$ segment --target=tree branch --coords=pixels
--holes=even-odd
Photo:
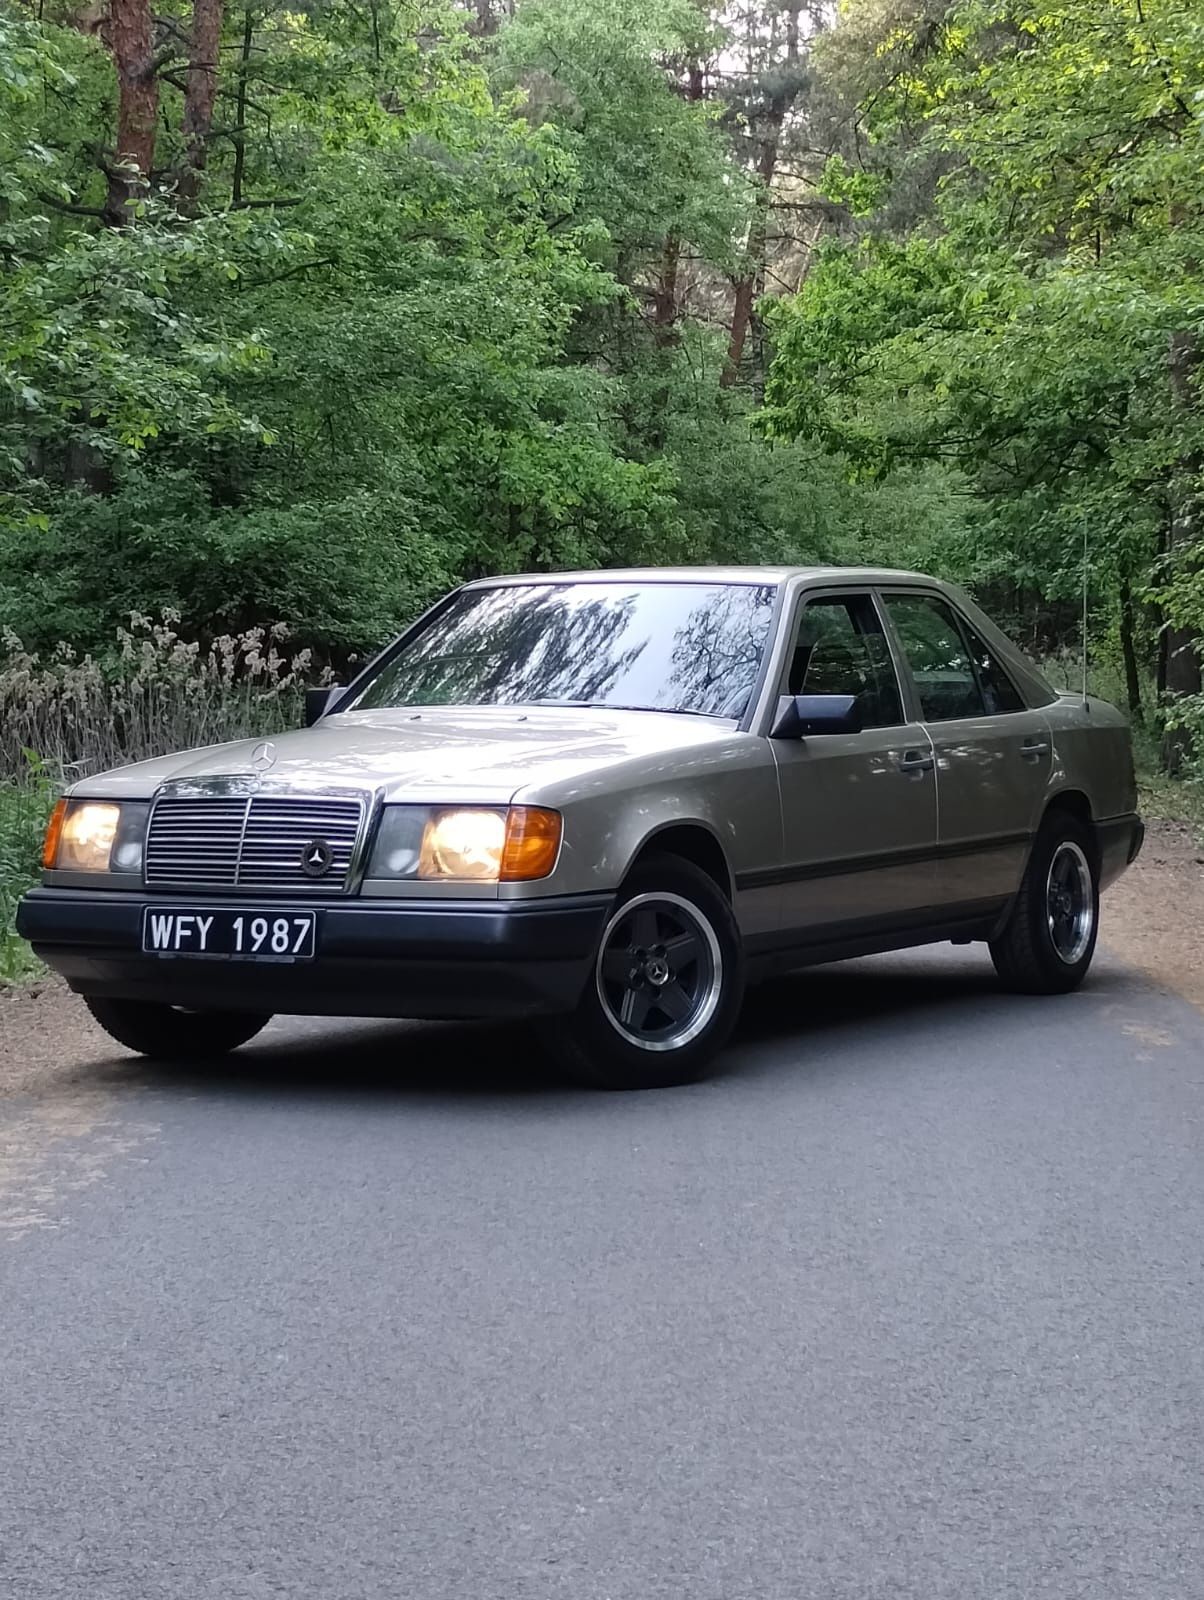
[[[271,286],[309,271],[324,267],[338,265],[337,258],[331,257],[301,263],[271,277],[254,280],[242,281],[241,288],[248,289]]]
[[[234,210],[249,209],[258,209],[276,207],[294,207],[303,203],[304,197],[281,197],[262,199],[241,199],[232,203],[228,209]]]
[[[106,212],[102,208],[87,207],[62,201],[47,191],[38,191],[38,198],[53,209],[64,214],[102,219],[106,217]]]

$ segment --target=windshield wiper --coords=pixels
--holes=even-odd
[[[542,698],[536,700],[513,703],[541,707],[558,707],[580,709],[595,709],[609,711],[632,711],[659,714],[680,714],[707,717],[721,717],[723,713],[712,713],[686,707],[656,706],[617,703],[599,700],[583,700]]]

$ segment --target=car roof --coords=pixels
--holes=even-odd
[[[843,585],[920,585],[937,589],[952,600],[1026,688],[1030,705],[1050,704],[1057,696],[1035,666],[977,605],[960,584],[911,570],[860,566],[813,565],[809,566],[713,566],[624,568],[503,575],[478,579],[462,586],[468,589],[502,586],[607,583],[651,584],[672,582],[741,585],[764,584],[776,586],[798,579],[835,589]]]
[[[906,579],[935,583],[940,581],[914,571],[854,566],[765,566],[642,567],[512,574],[477,579],[464,586],[471,588],[515,585],[605,582],[703,582],[719,584],[777,584],[794,579],[820,579],[862,583]]]

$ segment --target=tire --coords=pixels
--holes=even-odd
[[[93,1017],[114,1040],[138,1054],[164,1061],[193,1061],[227,1054],[250,1040],[266,1026],[271,1016],[238,1012],[192,1012],[161,1003],[85,997],[85,1003]]]
[[[574,1013],[552,1022],[545,1034],[560,1070],[572,1080],[587,1087],[630,1090],[671,1087],[700,1079],[726,1041],[738,1016],[744,992],[744,959],[742,941],[729,900],[706,873],[682,858],[661,854],[635,866],[624,884],[601,938],[585,990]]]
[[[998,976],[1010,990],[1032,994],[1070,993],[1083,981],[1093,958],[1099,923],[1098,855],[1091,830],[1071,814],[1056,810],[1047,814],[1037,835],[1017,898],[1002,933],[989,946]]]

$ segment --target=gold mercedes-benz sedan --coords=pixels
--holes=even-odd
[[[1127,722],[1108,703],[1058,692],[959,589],[915,573],[854,569],[705,568],[571,573],[490,578],[458,588],[419,619],[345,688],[311,691],[306,730],[167,756],[80,781],[59,801],[46,840],[43,883],[22,901],[18,927],[120,1043],[157,1058],[198,1057],[237,1048],[276,1015],[540,1018],[567,1072],[599,1087],[661,1087],[698,1077],[728,1038],[749,980],[809,964],[943,940],[986,942],[1002,981],[1027,993],[1065,993],[1084,979],[1096,944],[1100,891],[1135,859],[1142,840]]]

